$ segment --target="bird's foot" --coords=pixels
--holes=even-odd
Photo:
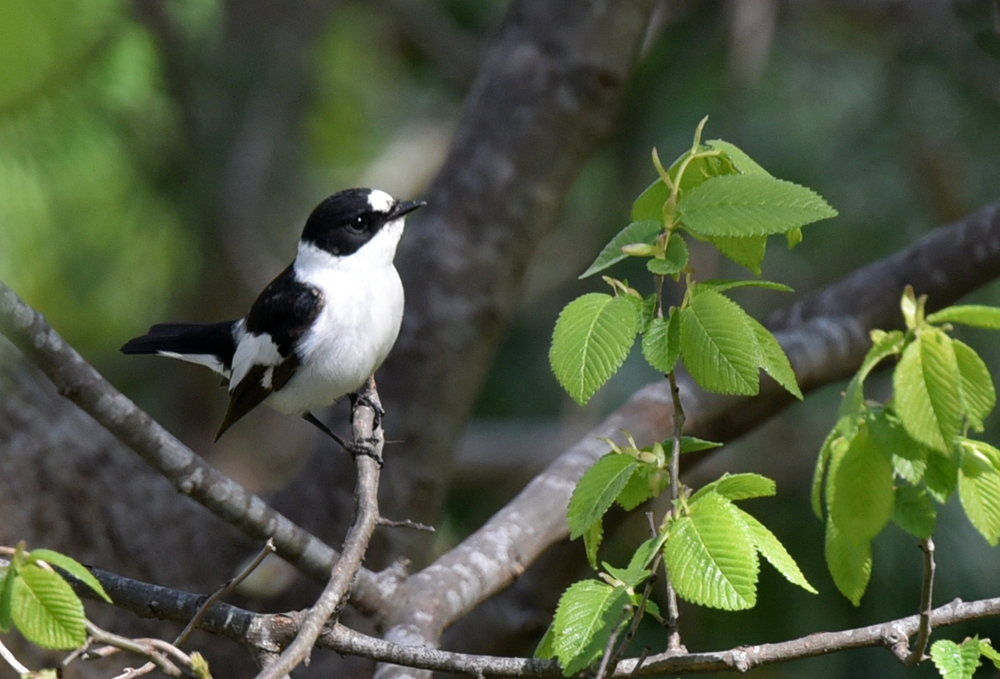
[[[374,460],[378,465],[380,469],[384,467],[384,461],[382,457],[378,452],[379,439],[375,436],[364,439],[359,439],[346,444],[345,449],[356,458],[360,455],[368,457]]]
[[[385,415],[385,411],[380,404],[365,394],[361,393],[351,393],[349,396],[351,404],[352,418],[352,422],[354,410],[359,403],[369,407],[374,411],[373,425],[373,429],[377,429],[381,427],[381,418]]]

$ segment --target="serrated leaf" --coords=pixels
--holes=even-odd
[[[633,204],[631,216],[633,223],[642,221],[651,220],[655,222],[660,230],[664,224],[663,207],[670,195],[670,190],[662,180],[658,178],[643,191]]]
[[[959,464],[959,456],[955,454],[946,454],[932,449],[928,451],[927,466],[924,474],[923,481],[932,497],[938,502],[944,504],[951,496],[957,488]]]
[[[672,582],[679,596],[693,603],[728,610],[740,610],[753,607],[756,600],[756,586],[759,570],[757,552],[735,505],[717,493],[708,493],[690,504],[690,513],[673,521],[664,548],[665,561]]]
[[[722,443],[710,441],[691,436],[681,436],[680,450],[681,454],[717,448],[722,446]],[[670,447],[665,443],[665,447]]]
[[[678,232],[670,237],[664,259],[652,258],[647,261],[647,268],[651,273],[659,275],[673,275],[679,273],[688,265],[690,257],[689,251],[684,239]]]
[[[996,668],[1000,669],[1000,654],[992,645],[989,639],[980,640],[980,650],[981,654],[992,662]]]
[[[859,605],[871,576],[872,562],[871,541],[853,539],[839,531],[833,521],[828,519],[826,526],[825,554],[829,570],[839,591],[855,605]]]
[[[12,620],[25,638],[42,647],[54,649],[73,649],[82,646],[86,641],[85,619],[82,603],[70,586],[60,575],[29,563],[19,570],[19,577],[14,579],[12,597]]]
[[[817,590],[809,583],[795,561],[775,535],[754,517],[740,509],[743,521],[746,525],[753,543],[761,555],[790,582],[816,595]]]
[[[930,537],[933,533],[936,526],[937,510],[935,505],[926,489],[907,485],[896,488],[896,497],[893,520],[904,530],[918,538],[923,539]]]
[[[638,467],[617,497],[617,502],[627,511],[631,511],[644,502],[658,495],[669,482],[669,478],[667,474],[661,472],[656,466],[639,462]]]
[[[101,584],[85,566],[69,556],[47,549],[42,548],[30,551],[29,561],[41,560],[62,569],[94,591],[107,603],[113,603]]]
[[[597,557],[599,548],[602,542],[604,533],[602,520],[599,519],[583,533],[584,544],[586,555],[591,566],[596,570],[597,568]]]
[[[955,323],[993,330],[1000,330],[1000,308],[978,305],[956,305],[941,310],[927,316],[926,320],[931,323]]]
[[[991,546],[996,546],[1000,540],[1000,451],[984,442],[965,439],[962,443],[962,457],[958,477],[958,492],[964,510],[971,523],[985,538]]]
[[[865,419],[871,439],[875,446],[891,459],[894,472],[912,484],[918,484],[922,479],[926,469],[929,449],[909,436],[898,417],[890,410],[876,408],[866,410]]]
[[[697,288],[688,307],[681,312],[681,350],[684,361],[693,378],[702,388],[724,394],[755,395],[759,389],[759,366],[755,336],[747,320],[749,316],[739,305],[714,290]]]
[[[958,369],[960,377],[960,391],[963,408],[973,429],[980,432],[984,429],[983,421],[992,411],[996,403],[996,394],[993,382],[987,366],[977,353],[966,344],[956,339],[952,339]]]
[[[766,254],[767,236],[751,236],[739,237],[715,236],[708,239],[725,257],[746,268],[759,277],[762,273],[762,264]]]
[[[0,632],[8,632],[12,625],[12,606],[13,586],[16,575],[16,571],[11,565],[5,569],[0,569]]]
[[[698,287],[712,289],[718,292],[723,292],[732,289],[747,287],[759,288],[784,292],[794,292],[793,288],[783,284],[771,281],[761,280],[739,280],[717,279],[711,279],[698,283]]]
[[[605,562],[602,565],[608,575],[620,583],[629,590],[634,591],[634,588],[646,580],[651,573],[648,569],[642,568],[638,568],[633,570],[627,569],[619,569]]]
[[[773,496],[776,492],[776,483],[771,479],[754,473],[741,473],[737,474],[727,474],[716,481],[701,487],[691,498],[692,502],[709,493],[716,493],[731,501]]]
[[[837,212],[815,192],[805,187],[769,176],[736,174],[715,177],[682,194],[678,203],[678,213],[684,227],[696,234],[708,237],[760,236],[783,233],[810,223],[836,216]]]
[[[795,373],[786,354],[774,335],[755,319],[748,315],[748,322],[753,332],[758,350],[758,356],[760,367],[786,390],[800,400],[804,398],[798,384]]]
[[[627,570],[631,572],[638,572],[638,570],[648,569],[654,558],[666,541],[667,535],[663,533],[657,535],[646,540],[637,548],[630,561]]]
[[[724,153],[740,173],[747,175],[761,175],[769,177],[772,176],[768,172],[751,158],[743,151],[731,143],[720,139],[706,141],[706,146]]]
[[[938,640],[931,645],[930,655],[933,662],[943,679],[972,679],[976,670],[980,665],[980,650],[978,638],[968,640],[960,646],[953,641],[945,639]]]
[[[564,676],[570,676],[587,667],[600,657],[617,621],[629,600],[624,587],[614,587],[592,579],[578,582],[570,586],[560,599],[553,625],[555,630],[552,646],[563,668]]]
[[[811,487],[811,505],[814,513],[820,520],[824,519],[822,500],[822,493],[831,460],[835,452],[835,448],[840,448],[836,452],[841,456],[846,450],[849,442],[834,428],[827,436],[820,450],[814,472]]]
[[[882,531],[893,516],[894,494],[893,470],[889,457],[881,452],[872,440],[866,427],[861,427],[843,454],[832,458],[827,479],[826,495],[829,518],[845,536],[857,541],[871,540]]]
[[[638,466],[638,461],[630,455],[611,453],[599,459],[583,476],[577,486],[569,502],[568,519],[572,540],[582,535],[607,512]]]
[[[621,250],[625,246],[638,243],[653,245],[662,232],[661,220],[645,219],[634,221],[628,225],[609,241],[595,260],[579,278],[583,279],[603,270],[629,257]]]
[[[909,434],[918,441],[942,452],[949,452],[962,427],[962,410],[957,361],[951,338],[939,330],[928,328],[904,350],[893,376],[896,412]]]
[[[539,642],[534,653],[534,657],[542,659],[552,659],[556,658],[556,653],[554,645],[555,637],[555,629],[554,622],[552,622]]]
[[[555,327],[549,356],[552,369],[561,385],[579,404],[584,405],[593,395],[618,369],[626,358],[638,332],[640,319],[636,301],[625,297],[614,297],[599,293],[591,293],[582,296],[567,305],[560,315]]]
[[[642,348],[643,354],[649,364],[655,369],[665,374],[673,370],[679,357],[681,348],[681,325],[680,316],[676,308],[672,308],[668,320],[661,317],[653,318],[643,335],[642,342]]]

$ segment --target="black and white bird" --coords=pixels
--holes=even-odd
[[[261,402],[283,413],[298,414],[343,444],[343,440],[315,418],[311,410],[332,404],[338,397],[356,392],[384,361],[396,340],[403,316],[404,292],[393,261],[404,227],[404,215],[426,204],[422,201],[398,201],[383,191],[359,188],[338,192],[317,205],[306,222],[294,261],[264,288],[243,319],[207,324],[173,323],[154,325],[146,335],[130,340],[121,348],[125,354],[158,354],[204,365],[227,378],[231,403],[215,439]]]

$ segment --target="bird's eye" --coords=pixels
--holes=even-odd
[[[363,216],[358,216],[352,220],[349,224],[349,228],[354,231],[359,232],[365,231],[368,226],[368,221],[367,217]]]

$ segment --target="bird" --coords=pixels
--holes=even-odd
[[[126,354],[155,354],[203,365],[222,375],[230,396],[228,408],[217,434],[216,441],[236,422],[262,403],[280,412],[299,415],[352,452],[359,452],[315,417],[312,410],[329,405],[346,394],[358,399],[356,392],[383,363],[397,339],[403,317],[404,290],[393,260],[404,229],[406,215],[427,204],[424,200],[399,201],[380,189],[354,188],[337,192],[321,202],[307,218],[294,260],[263,289],[244,318],[213,323],[165,323],[152,326],[146,334],[127,341],[120,350]],[[382,410],[372,404],[378,418]]]

